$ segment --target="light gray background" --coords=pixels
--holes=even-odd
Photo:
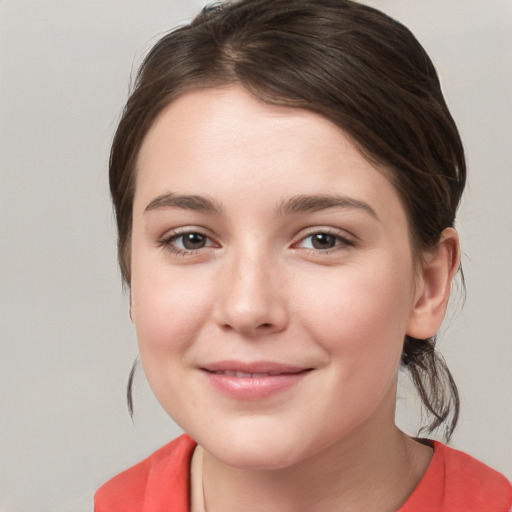
[[[137,349],[116,265],[114,226],[108,197],[106,168],[109,146],[119,112],[126,98],[131,70],[161,33],[185,20],[204,3],[200,0],[0,0],[0,273],[0,512],[84,512],[92,509],[92,493],[104,480],[139,460],[180,432],[158,407],[141,373],[135,385],[136,424],[129,419],[124,398],[126,379]],[[512,206],[511,150],[512,142],[512,0],[374,0],[370,3],[406,23],[424,44],[439,69],[449,105],[461,129],[469,157],[470,187],[459,216],[468,293],[466,305],[446,327],[441,345],[463,396],[463,416],[452,443],[512,477]],[[399,420],[402,425],[413,425],[404,412],[411,407],[406,388],[400,390]]]

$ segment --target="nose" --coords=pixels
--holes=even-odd
[[[217,323],[223,330],[235,331],[246,337],[255,337],[277,333],[285,329],[289,321],[282,274],[272,258],[261,256],[239,256],[226,260],[222,269],[214,315]]]

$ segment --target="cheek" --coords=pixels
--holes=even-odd
[[[318,404],[320,414],[329,413],[324,417],[325,438],[334,440],[343,432],[348,432],[379,410],[392,418],[395,404],[396,382],[406,325],[406,320],[409,303],[408,283],[399,283],[397,279],[385,277],[374,268],[366,272],[348,273],[331,280],[328,287],[322,290],[309,286],[304,289],[309,289],[307,300],[309,306],[303,316],[306,328],[328,356],[328,385],[324,387],[322,392],[311,399],[312,404]]]
[[[387,372],[395,373],[399,361],[412,301],[411,280],[407,272],[402,271],[401,276],[396,266],[390,265],[385,273],[373,266],[363,269],[343,269],[330,277],[324,286],[320,287],[312,282],[303,286],[303,298],[301,305],[305,325],[325,351],[338,362],[337,369],[344,374],[340,378],[351,376],[362,382],[366,379],[370,382]]]
[[[136,330],[140,357],[146,378],[155,396],[165,410],[181,425],[182,416],[186,411],[198,409],[197,399],[184,384],[187,380],[188,370],[186,363],[189,351],[208,317],[210,300],[204,277],[183,269],[173,273],[168,270],[156,269],[139,273],[135,266],[132,281],[132,315]]]
[[[197,335],[209,313],[211,302],[205,276],[196,269],[192,272],[185,268],[173,272],[162,269],[152,269],[142,273],[134,266],[132,285],[132,318],[135,324],[141,357],[149,380],[152,372],[173,361],[163,357],[171,355],[176,357],[176,362],[181,361],[181,356]]]

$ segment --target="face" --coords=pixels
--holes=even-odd
[[[403,342],[418,296],[406,214],[397,193],[385,175],[366,160],[343,132],[321,116],[304,110],[274,107],[260,102],[239,87],[187,93],[168,106],[150,129],[139,155],[134,205],[132,247],[131,315],[136,328],[143,366],[153,391],[167,413],[207,451],[226,464],[246,468],[274,468],[290,466],[342,441],[373,423],[380,428],[393,423],[396,381]]]

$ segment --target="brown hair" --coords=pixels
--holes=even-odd
[[[390,178],[400,195],[408,214],[413,251],[417,262],[421,263],[421,254],[436,247],[443,229],[453,226],[466,178],[464,151],[457,128],[446,106],[434,66],[423,48],[407,28],[379,11],[350,0],[242,0],[207,7],[189,24],[166,34],[151,50],[140,67],[134,89],[127,103],[114,138],[110,159],[110,185],[117,220],[119,261],[124,282],[130,283],[130,241],[137,158],[146,133],[160,112],[179,95],[190,90],[239,84],[261,100],[270,104],[303,108],[320,114],[343,129],[368,159],[390,170]],[[447,366],[435,350],[435,338],[421,340],[405,337],[402,363],[408,371],[431,418],[422,430],[430,432],[444,424],[446,439],[453,433],[459,414],[458,392]],[[131,409],[132,370],[129,387],[129,404]]]

